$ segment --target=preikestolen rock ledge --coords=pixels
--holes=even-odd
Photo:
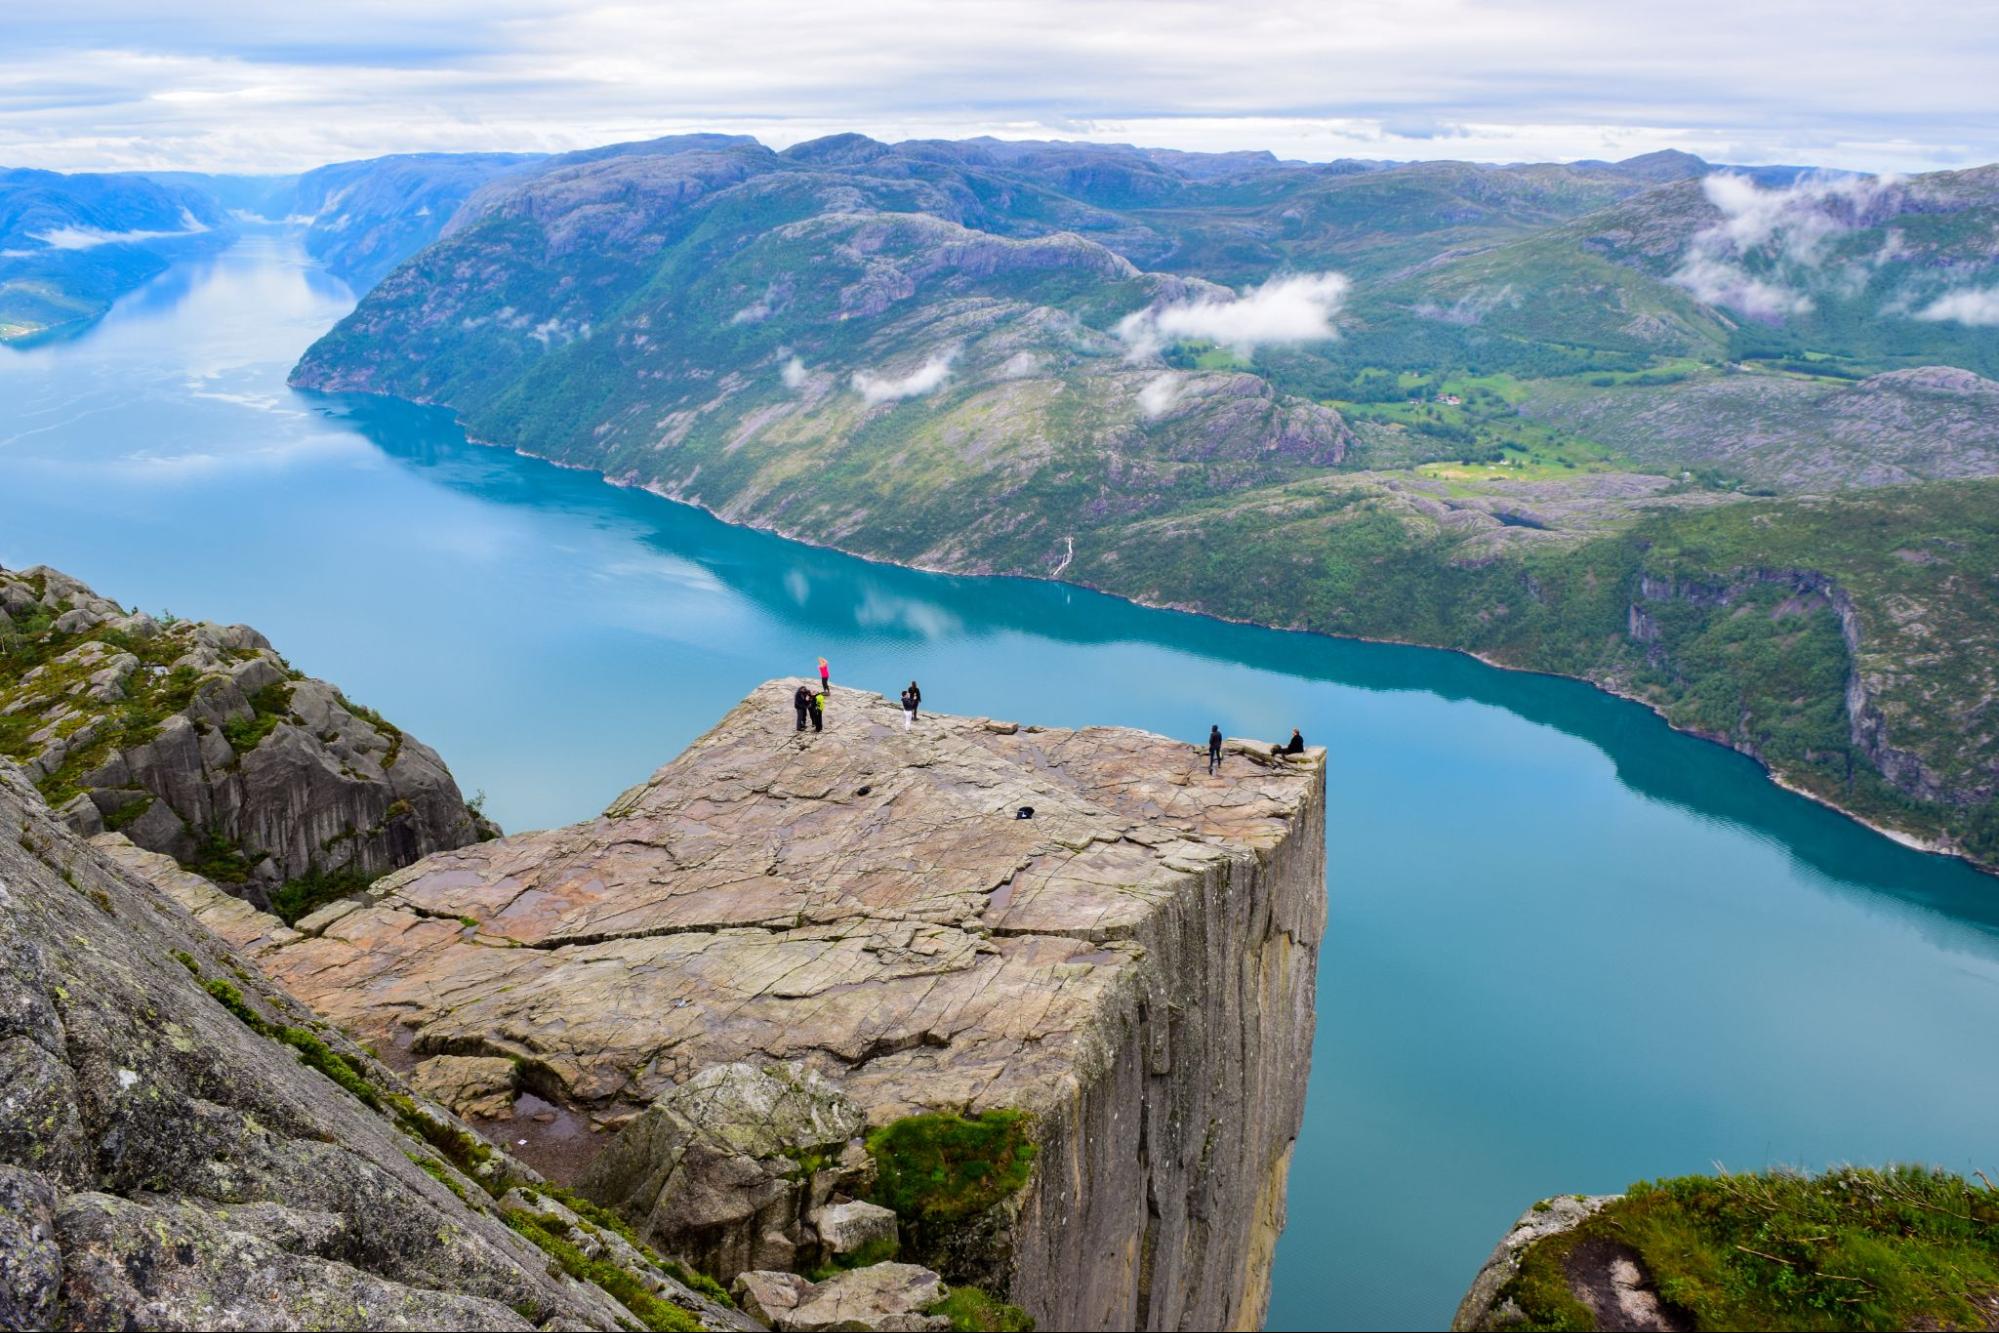
[[[288,990],[542,1171],[630,1221],[638,1238],[742,1294],[781,1326],[811,1327],[897,1293],[1010,1302],[1051,1328],[1245,1328],[1261,1322],[1311,1051],[1316,956],[1325,916],[1323,752],[1284,758],[1262,743],[1232,742],[1218,777],[1193,745],[1121,728],[1058,729],[928,713],[906,732],[899,708],[881,696],[835,686],[822,733],[795,730],[791,680],[762,685],[680,756],[589,823],[441,851],[285,928],[183,877],[170,889]],[[880,1327],[933,1327],[949,1313],[889,1313]],[[893,1259],[931,1272],[841,1279]]]

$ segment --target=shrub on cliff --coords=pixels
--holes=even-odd
[[[900,1216],[916,1222],[947,1223],[972,1218],[1026,1185],[1036,1151],[1030,1116],[1016,1109],[996,1109],[971,1118],[953,1113],[926,1113],[899,1119],[871,1133],[865,1143],[878,1168],[872,1200],[892,1209]]]

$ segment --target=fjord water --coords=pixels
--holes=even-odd
[[[1279,738],[1293,724],[1330,749],[1328,843],[1331,913],[1320,973],[1318,1040],[1270,1311],[1273,1328],[1440,1328],[1490,1246],[1527,1203],[1550,1192],[1609,1192],[1641,1177],[1727,1167],[1923,1160],[1963,1171],[1998,1166],[1999,881],[1901,847],[1770,785],[1752,764],[1577,683],[1497,672],[1455,655],[1236,627],[1040,583],[939,577],[883,567],[726,526],[693,510],[467,441],[443,413],[377,400],[328,400],[286,390],[287,367],[352,301],[276,231],[162,276],[80,340],[0,355],[0,564],[51,563],[148,610],[256,624],[293,660],[431,742],[507,828],[585,818],[678,751],[758,681],[830,659],[835,685],[893,692],[914,676],[935,708],[1066,725],[1115,722],[1188,738],[1190,764],[1211,720],[1230,734]]]

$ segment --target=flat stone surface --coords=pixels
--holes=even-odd
[[[1220,777],[1206,774],[1205,748],[1122,728],[1055,730],[929,713],[908,733],[892,700],[836,686],[823,733],[795,732],[790,680],[763,684],[706,736],[594,821],[441,852],[376,883],[367,904],[261,956],[264,966],[316,1009],[387,1051],[479,1053],[525,1060],[600,1123],[614,1123],[702,1069],[730,1061],[803,1060],[832,1074],[877,1123],[925,1106],[1047,1105],[1067,1095],[1102,1044],[1091,1023],[1132,974],[1140,949],[1129,940],[1148,916],[1228,858],[1266,856],[1313,797],[1323,756],[1272,759],[1267,746],[1233,745]]]

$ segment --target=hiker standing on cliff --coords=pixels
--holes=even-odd
[[[830,671],[827,659],[821,655],[818,659],[818,666],[821,683],[821,694],[830,693]]]
[[[912,720],[920,707],[922,696],[918,683],[912,678],[906,692],[910,699],[910,708]]]
[[[911,686],[903,691],[900,697],[905,723],[905,731],[909,731],[912,727],[917,715],[917,711],[920,698],[912,681]]]
[[[823,718],[826,700],[826,694],[823,689],[820,693],[809,696],[810,706],[810,715],[813,729],[815,733],[823,731]]]
[[[812,695],[808,686],[801,684],[795,691],[793,700],[796,716],[796,729],[800,732],[805,731],[812,708]]]
[[[1212,725],[1208,739],[1208,771],[1211,776],[1218,771],[1221,761],[1223,737],[1218,725]]]

